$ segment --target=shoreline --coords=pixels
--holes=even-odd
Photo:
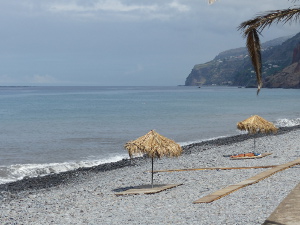
[[[84,167],[64,172],[51,174],[43,176],[35,177],[26,177],[21,180],[2,184],[0,184],[0,199],[12,199],[17,197],[20,192],[29,191],[34,191],[42,189],[47,189],[58,186],[62,184],[75,183],[79,178],[83,180],[90,175],[114,170],[126,167],[130,167],[144,163],[147,158],[146,156],[144,157],[139,157],[132,159],[125,159],[115,162],[101,164],[97,166],[89,167]],[[244,141],[255,138],[267,136],[273,136],[280,135],[296,130],[300,129],[300,125],[289,127],[283,127],[279,128],[277,134],[257,134],[253,135],[243,134],[225,137],[194,143],[188,145],[182,146],[183,150],[183,155],[188,155],[197,152],[197,153],[201,152],[206,151],[217,146],[224,146]]]
[[[197,224],[201,225],[212,224],[218,225],[231,224],[243,224],[262,225],[283,200],[299,183],[300,165],[278,172],[254,184],[244,187],[210,203],[192,204],[197,200],[229,186],[237,184],[272,169],[260,168],[262,166],[282,165],[300,159],[300,131],[299,127],[281,129],[277,135],[259,135],[255,151],[262,153],[272,153],[266,157],[257,159],[231,160],[225,156],[253,150],[253,136],[241,135],[185,146],[185,152],[181,157],[175,158],[165,157],[154,161],[154,170],[167,170],[191,168],[257,167],[255,169],[221,170],[196,170],[176,172],[158,172],[154,174],[154,184],[172,184],[180,186],[154,194],[126,195],[118,195],[119,192],[151,183],[151,161],[147,158],[136,158],[129,164],[130,160],[98,166],[91,168],[86,168],[46,177],[27,179],[17,184],[13,184],[6,190],[0,191],[0,224],[109,224],[113,225],[126,224]]]

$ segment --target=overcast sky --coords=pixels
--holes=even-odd
[[[170,86],[184,84],[186,78],[195,64],[204,63],[211,60],[219,53],[225,50],[245,46],[245,40],[236,28],[242,22],[266,10],[284,9],[294,5],[290,0],[220,0],[212,5],[208,5],[207,0],[20,0],[0,0],[0,85],[94,85],[105,86],[110,85]],[[264,31],[262,40],[267,41],[278,37],[295,34],[300,31],[298,24],[293,26],[287,25],[278,25]]]

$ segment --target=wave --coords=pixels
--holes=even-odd
[[[64,172],[72,170],[75,170],[79,168],[87,168],[107,163],[116,162],[128,158],[128,154],[121,154],[123,155],[118,155],[110,157],[104,159],[92,160],[94,159],[89,159],[81,161],[76,161],[60,163],[35,164],[19,164],[7,166],[0,166],[0,184],[12,182],[28,177],[34,177],[43,176],[51,174]],[[278,119],[273,123],[278,127],[291,127],[295,126],[300,125],[300,118],[290,119],[285,118],[283,119]],[[226,135],[224,136],[220,136],[212,138],[195,140],[193,141],[182,142],[178,142],[179,145],[184,146],[196,143],[200,143],[205,141],[209,141],[228,137],[233,135]],[[247,132],[236,130],[236,134],[243,134],[247,133]]]
[[[109,158],[98,160],[88,160],[76,162],[53,163],[43,164],[19,164],[7,166],[0,166],[0,184],[12,182],[23,179],[27,177],[34,177],[43,176],[55,173],[59,173],[77,169],[80,168],[86,168],[96,166],[107,163],[116,162],[129,157],[126,155],[118,155]]]
[[[300,118],[293,119],[289,119],[285,118],[284,119],[280,119],[276,120],[274,124],[276,125],[274,126],[281,127],[290,127],[300,125]]]

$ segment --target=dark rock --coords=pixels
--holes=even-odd
[[[264,82],[264,87],[271,88],[300,88],[300,63],[295,63],[291,65],[290,65],[280,72],[272,76],[267,77]]]

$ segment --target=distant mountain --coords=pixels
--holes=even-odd
[[[213,60],[203,64],[199,64],[195,65],[188,77],[186,79],[185,86],[207,85],[226,85],[239,86],[256,87],[256,76],[254,71],[246,48],[242,47],[225,51],[218,54]],[[285,83],[285,87],[290,87],[288,82],[278,81],[281,76],[279,72],[281,72],[287,67],[294,63],[300,63],[300,32],[298,34],[292,37],[291,36],[278,38],[264,43],[262,45],[262,59],[263,65],[262,69],[265,86],[268,87],[282,87],[281,84]],[[300,73],[300,66],[294,66],[293,68],[299,69]],[[295,87],[295,78],[292,86]],[[291,74],[291,68],[287,71]]]

